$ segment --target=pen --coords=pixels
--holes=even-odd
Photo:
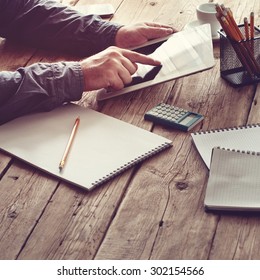
[[[69,152],[72,145],[72,143],[76,134],[80,121],[80,119],[81,118],[77,117],[74,124],[73,128],[71,132],[71,134],[66,147],[64,153],[60,162],[59,167],[60,172],[61,172],[64,166]]]

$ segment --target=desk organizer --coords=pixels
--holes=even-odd
[[[243,45],[242,47],[247,47],[247,55],[250,51],[259,67],[260,67],[260,29],[254,26],[255,34],[254,39],[245,41],[237,42],[233,41],[228,38],[223,30],[219,30],[220,38],[220,67],[221,77],[227,81],[234,86],[240,86],[247,85],[260,82],[260,74],[250,74],[241,62],[240,57],[239,48]],[[245,34],[244,25],[240,25],[238,26],[243,35]]]

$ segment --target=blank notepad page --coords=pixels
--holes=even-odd
[[[253,151],[260,152],[260,124],[250,125],[242,127],[230,128],[200,132],[191,134],[197,149],[208,168],[210,167],[211,154],[214,147],[222,147],[228,149],[242,150],[249,151]]]
[[[260,153],[248,152],[246,153],[238,151],[221,149],[222,148],[214,148],[212,154],[212,159],[210,168],[210,172],[205,199],[205,207],[209,209],[222,210],[260,210]]]

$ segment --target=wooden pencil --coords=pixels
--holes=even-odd
[[[216,16],[228,38],[235,43],[232,44],[237,54],[239,59],[246,70],[251,76],[256,75],[260,75],[260,67],[255,59],[253,50],[244,39],[249,40],[250,36],[249,37],[249,31],[248,22],[247,18],[244,19],[245,35],[244,36],[236,23],[234,19],[233,14],[230,8],[226,8],[223,4],[222,6],[216,5],[217,16]],[[250,35],[254,35],[252,29],[252,25],[254,20],[251,12],[250,17]]]
[[[245,17],[244,20],[245,36],[246,40],[249,40],[250,39],[249,32],[249,26],[247,17]]]
[[[80,118],[78,117],[77,117],[74,124],[73,128],[66,147],[64,153],[60,162],[59,167],[60,173],[64,167],[64,166],[66,162],[66,160],[70,150],[74,139],[80,122]]]
[[[251,12],[250,15],[250,38],[253,39],[254,39],[254,12]]]

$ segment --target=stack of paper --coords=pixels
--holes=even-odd
[[[208,131],[196,133],[192,133],[193,140],[202,158],[210,171],[204,204],[207,209],[218,210],[248,210],[253,211],[260,210],[260,133],[260,124],[242,127]]]

